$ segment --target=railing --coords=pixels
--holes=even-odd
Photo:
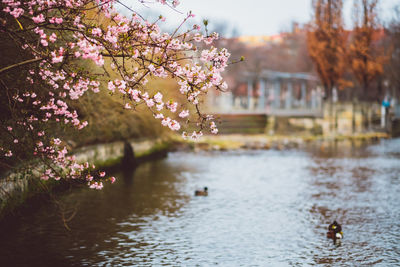
[[[208,103],[207,111],[210,113],[225,114],[255,114],[253,115],[261,114],[274,116],[289,117],[315,117],[319,118],[323,117],[323,108],[322,104],[314,105],[298,105],[300,106],[293,105],[289,108],[283,106],[281,107],[276,107],[270,104],[266,105],[264,108],[260,108],[256,100],[252,102],[251,108],[249,108],[246,101],[234,103],[232,100],[225,97],[219,97],[212,98],[212,101]],[[247,100],[246,98],[241,100]]]

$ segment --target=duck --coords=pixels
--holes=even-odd
[[[208,188],[206,187],[205,186],[203,190],[196,190],[195,192],[195,196],[208,196]]]
[[[328,226],[327,238],[330,239],[332,239],[334,242],[335,243],[343,238],[342,226],[335,220],[333,223]]]

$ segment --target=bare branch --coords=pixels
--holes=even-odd
[[[0,74],[3,74],[1,73],[6,72],[18,67],[34,63],[42,60],[42,58],[34,58],[36,59],[31,59],[24,61],[11,65],[8,66],[1,69],[0,70]]]

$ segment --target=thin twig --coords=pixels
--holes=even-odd
[[[14,68],[29,64],[34,63],[38,61],[42,60],[42,58],[34,58],[36,59],[31,59],[24,61],[11,65],[8,66],[1,69],[0,70],[0,74],[4,72],[8,71]]]

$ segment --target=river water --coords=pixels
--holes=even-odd
[[[77,206],[77,214],[68,224],[72,231],[65,230],[60,218],[60,208],[50,204],[36,208],[1,229],[0,250],[0,266],[211,266],[297,266],[301,265],[344,266],[400,266],[400,140],[383,140],[378,144],[358,147],[339,144],[317,144],[303,149],[252,151],[186,153],[181,152],[170,153],[166,159],[144,163],[133,172],[116,173],[117,181],[114,185],[108,185],[101,192],[85,189],[74,190],[61,198],[65,207]],[[344,238],[339,246],[326,239],[327,226],[335,219],[343,226]],[[208,185],[209,197],[194,197],[194,190]]]

